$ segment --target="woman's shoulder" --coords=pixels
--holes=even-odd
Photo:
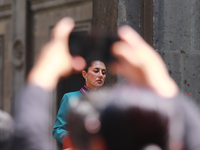
[[[64,96],[65,97],[69,98],[73,96],[79,97],[83,96],[82,95],[80,91],[75,91],[73,92],[65,93]]]

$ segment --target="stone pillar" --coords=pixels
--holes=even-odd
[[[119,0],[118,3],[118,20],[117,22],[119,27],[123,25],[128,25],[132,27],[134,29],[151,45],[153,45],[153,0],[132,0],[134,1],[126,0]]]
[[[0,35],[0,109],[3,110],[3,101],[4,103],[3,96],[3,62],[4,48],[4,36],[2,35]]]
[[[117,33],[117,18],[118,4],[117,0],[93,0],[93,15],[92,28],[100,32],[102,30],[107,32],[108,33],[114,34]],[[112,85],[117,81],[117,77],[110,74],[108,68],[107,71],[107,76],[105,81],[105,85]]]
[[[27,8],[27,1],[25,0],[13,0],[12,3],[12,42],[13,40],[12,49],[12,76],[13,74],[12,81],[12,88],[13,93],[14,93],[20,89],[24,83],[25,82],[26,68],[26,26],[27,20],[26,22]]]
[[[160,53],[164,60],[168,68],[170,74],[184,93],[193,97],[196,101],[200,102],[200,88],[199,84],[200,80],[200,35],[200,19],[199,21],[200,15],[200,0],[193,0],[189,1],[185,0],[179,1],[181,0],[154,0],[154,46],[156,50]]]
[[[110,33],[116,33],[117,29],[117,9],[118,5],[117,0],[93,0],[93,15],[92,28],[95,29],[103,29]]]
[[[139,28],[140,24],[139,22],[140,20],[140,14],[141,6],[140,8],[142,1],[140,0],[135,0],[131,1],[127,0],[119,0],[118,3],[118,19],[117,23],[118,27],[122,26],[123,25],[128,25],[135,29],[136,31],[140,33],[140,26]]]
[[[116,33],[118,28],[123,25],[128,25],[132,27],[133,28],[144,37],[153,43],[153,29],[152,31],[153,25],[153,0],[132,0],[134,1],[126,0],[108,0],[110,1],[105,0],[101,0],[101,1],[97,0],[93,0],[93,28],[98,28],[106,30],[109,33]]]

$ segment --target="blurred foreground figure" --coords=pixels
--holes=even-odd
[[[200,150],[200,115],[196,107],[188,100],[184,96],[180,95],[173,98],[167,99],[160,96],[147,89],[139,89],[132,86],[123,85],[110,89],[106,89],[99,93],[92,93],[81,99],[70,99],[71,112],[69,116],[68,128],[70,137],[75,148],[81,150],[123,150],[184,150]],[[158,147],[150,147],[154,145]]]
[[[182,100],[182,97],[177,97],[178,93],[178,87],[169,75],[164,63],[161,58],[134,30],[127,26],[119,28],[118,34],[121,40],[113,45],[112,50],[113,55],[118,59],[118,62],[109,65],[114,73],[118,73],[125,77],[131,85],[136,85],[137,89],[133,89],[127,86],[117,89],[109,90],[112,95],[103,92],[101,97],[97,99],[96,94],[81,101],[75,99],[70,100],[70,104],[73,110],[71,119],[72,124],[68,125],[71,131],[72,146],[79,149],[98,150],[125,149],[138,148],[150,142],[150,146],[145,148],[145,150],[153,147],[154,150],[160,148],[166,149],[170,146],[170,150],[179,150],[183,147],[182,140],[187,150],[200,150],[199,138],[200,130],[200,116],[194,108]],[[27,83],[19,94],[15,101],[14,132],[12,146],[12,150],[51,150],[50,142],[48,132],[48,127],[51,116],[49,109],[50,100],[49,96],[51,92],[56,86],[60,78],[64,76],[68,76],[74,71],[81,71],[85,66],[85,62],[83,58],[77,56],[73,57],[69,54],[68,41],[69,35],[74,27],[74,21],[70,18],[64,18],[54,27],[52,39],[42,49],[41,53],[35,65],[28,75]],[[135,142],[135,144],[130,144],[130,141]],[[149,128],[146,128],[146,124],[149,124]],[[81,128],[76,128],[79,124]],[[179,117],[181,123],[179,125]],[[74,128],[78,131],[73,130]],[[156,146],[151,145],[156,144]]]
[[[0,110],[0,149],[2,150],[6,150],[10,148],[12,138],[14,130],[13,121],[12,117],[7,113]]]

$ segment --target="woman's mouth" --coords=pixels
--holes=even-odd
[[[104,81],[101,80],[97,80],[97,83],[100,84]]]

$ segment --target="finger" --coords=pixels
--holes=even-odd
[[[126,43],[122,41],[117,41],[119,42],[116,42],[112,45],[111,50],[114,55],[119,57],[123,57],[130,53],[132,50],[132,48]]]
[[[119,72],[120,63],[118,62],[113,62],[109,63],[107,67],[108,67],[109,72],[112,74],[118,74]]]
[[[132,83],[137,84],[139,86],[148,86],[145,84],[146,80],[146,79],[142,70],[140,70],[142,69],[137,67],[131,66],[130,65],[130,64],[126,62],[114,62],[109,65],[109,71],[111,71],[111,73],[120,75],[124,77],[129,81]]]
[[[109,72],[112,74],[116,75],[120,75],[126,78],[127,79],[128,79],[127,76],[127,71],[124,66],[124,63],[120,62],[111,62],[108,66]],[[130,73],[129,70],[128,73]]]
[[[53,30],[52,37],[53,40],[56,40],[68,43],[69,36],[74,27],[75,24],[73,19],[68,17],[67,17],[65,18],[64,18],[57,23]]]
[[[128,53],[128,51],[126,53],[122,54],[122,52],[122,48],[124,47],[125,50],[125,43],[123,47],[122,45],[121,47],[119,44],[116,46],[116,50],[119,49],[121,49],[121,50],[115,51],[116,54],[119,55],[121,54],[131,63],[135,65],[143,64],[147,67],[150,68],[150,66],[153,67],[157,66],[158,67],[162,67],[159,69],[166,70],[166,68],[162,59],[158,53],[150,46],[146,43],[138,33],[130,27],[128,26],[124,26],[119,29],[118,33],[121,39],[126,43],[131,46],[132,50],[128,50],[131,51],[133,52]],[[128,48],[127,45],[126,48]],[[118,46],[118,48],[117,47]]]
[[[116,57],[121,61],[126,61],[132,64],[133,65],[138,65],[140,61],[137,55],[137,52],[136,54],[133,48],[132,49],[130,45],[124,42],[120,41],[119,42],[115,42],[112,46],[111,50],[112,54]]]
[[[118,35],[120,38],[121,39],[129,44],[133,47],[137,48],[137,49],[142,46],[147,44],[139,34],[133,29],[129,26],[125,25],[125,26],[120,27],[118,31]]]
[[[109,64],[108,69],[109,67],[109,72],[111,72],[113,74],[118,74],[126,78],[128,77],[128,76],[131,72],[129,71],[132,71],[129,67],[128,70],[126,69],[127,67],[126,68],[127,63],[121,62],[113,62]]]
[[[79,72],[85,68],[86,64],[86,62],[84,58],[80,56],[73,56],[72,63],[72,67],[75,72]]]

